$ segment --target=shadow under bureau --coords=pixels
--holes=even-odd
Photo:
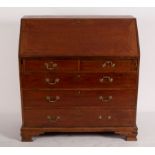
[[[113,132],[126,138],[126,140],[136,140],[137,133],[136,118],[137,97],[138,87],[139,63],[140,55],[137,26],[135,17],[129,16],[44,16],[26,16],[21,19],[20,41],[19,50],[20,84],[21,90],[22,112],[22,120],[23,122],[21,130],[22,141],[32,141],[32,137],[48,132]]]

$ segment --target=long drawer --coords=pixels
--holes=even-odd
[[[137,74],[135,73],[89,73],[77,73],[79,74],[73,73],[57,73],[49,74],[51,73],[42,74],[36,73],[34,74],[29,73],[22,75],[21,81],[22,79],[22,85],[23,89],[41,89],[60,88],[106,88],[135,88],[137,83]]]
[[[134,126],[135,124],[135,110],[105,110],[100,107],[96,108],[96,107],[83,108],[75,107],[77,108],[73,108],[69,107],[71,108],[64,108],[66,109],[61,108],[44,110],[24,110],[24,126],[33,127],[103,127],[107,126],[109,127]]]
[[[38,90],[39,91],[31,90],[24,90],[23,93],[24,107],[27,108],[31,107],[36,108],[40,108],[47,107],[45,108],[57,107],[76,106],[97,106],[116,108],[135,108],[136,104],[136,90],[132,89],[128,89],[130,90],[83,90],[48,90],[44,91]]]

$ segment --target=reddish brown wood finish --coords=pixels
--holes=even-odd
[[[35,108],[33,109],[40,108],[38,109],[47,108],[59,107],[82,106],[92,106],[102,106],[103,110],[105,108],[119,108],[117,107],[124,108],[134,108],[136,105],[136,91],[135,89],[123,90],[93,90],[89,89],[91,90],[45,90],[47,91],[41,90],[38,91],[34,90],[28,90],[30,91],[25,90],[23,91],[24,107],[28,109],[31,108]],[[123,97],[119,97],[122,95],[123,93]]]
[[[103,110],[102,107],[97,107],[99,108],[93,107],[76,107],[72,108],[68,107],[69,108],[63,108],[55,109],[55,108],[48,110],[49,109],[39,110],[24,110],[24,119],[25,117],[24,126],[27,127],[96,127],[100,126],[101,127],[105,126],[114,127],[123,126],[121,127],[128,126],[135,126],[135,111],[133,110],[115,110],[115,112],[111,109]],[[47,117],[51,117],[51,121],[49,118]]]
[[[68,73],[60,74],[62,73],[48,74],[34,74],[28,73],[24,75],[22,75],[22,81],[23,89],[40,89],[63,88],[69,89],[74,88],[74,89],[87,88],[93,89],[94,88],[135,88],[135,86],[137,82],[136,73],[128,74],[121,74],[115,73],[117,74],[111,73]],[[57,82],[55,82],[57,78],[58,79],[60,80]],[[49,82],[46,81],[46,79],[49,79]],[[112,83],[111,81],[112,78]],[[54,84],[49,84],[52,83]],[[103,78],[103,82],[102,80]]]
[[[70,60],[54,60],[48,59],[42,60],[38,60],[30,59],[32,60],[28,60],[24,61],[24,72],[74,72],[78,71],[78,61]]]
[[[135,57],[139,55],[139,51],[137,42],[136,27],[136,22],[135,18],[100,18],[96,19],[92,18],[83,18],[79,19],[75,18],[69,18],[52,18],[52,20],[49,18],[28,18],[22,19],[22,28],[21,26],[22,31],[20,49],[20,54],[25,57],[31,57],[60,56],[60,57],[65,56],[84,56],[88,57],[99,56],[124,56]]]
[[[131,16],[117,17],[96,16],[92,17],[54,17],[49,16],[47,17],[22,17],[21,26],[19,52],[20,82],[22,107],[22,114],[23,124],[21,130],[22,141],[32,141],[32,137],[47,132],[113,132],[122,135],[128,140],[136,140],[137,133],[136,120],[137,98],[138,85],[139,63],[140,52],[139,48],[137,27],[135,18]]]
[[[54,59],[28,59],[24,60],[24,72],[49,72],[53,73],[58,72],[62,73],[63,72],[79,72],[77,71],[84,72],[125,72],[132,72],[137,71],[137,63],[138,63],[136,59],[130,59],[126,60],[122,59],[100,59],[102,60],[94,59],[86,59],[82,60],[78,59],[73,60],[67,59],[63,60],[59,59],[54,60]],[[80,67],[78,69],[78,62],[80,63]],[[57,66],[53,67],[54,63]]]
[[[80,70],[81,71],[88,72],[86,71],[91,72],[105,72],[103,73],[108,72],[133,72],[137,70],[137,60],[133,59],[132,61],[132,59],[126,60],[112,59],[108,59],[106,60],[85,60],[81,61]]]

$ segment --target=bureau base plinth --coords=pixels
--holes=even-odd
[[[71,128],[32,128],[22,127],[21,129],[21,133],[22,141],[25,142],[30,142],[34,140],[32,138],[40,135],[45,133],[56,132],[60,132],[64,133],[71,132],[71,133],[76,132],[74,133],[81,132],[81,133],[88,132],[114,132],[112,133],[118,134],[127,141],[136,141],[137,139],[137,127],[100,127],[88,128],[84,127],[82,128],[77,127]]]

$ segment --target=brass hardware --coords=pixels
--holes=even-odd
[[[110,115],[106,118],[109,120],[112,118]]]
[[[60,116],[52,116],[48,115],[47,118],[48,121],[50,122],[54,122],[60,119]]]
[[[60,96],[46,96],[46,100],[50,103],[54,103],[59,100],[60,100]]]
[[[47,70],[51,70],[55,69],[58,65],[52,61],[48,63],[44,63],[45,66]]]
[[[111,96],[99,96],[99,100],[101,100],[103,102],[110,102],[108,101],[112,100],[113,97]]]
[[[98,118],[99,119],[101,120],[102,119],[102,115],[99,115]]]
[[[105,61],[102,65],[103,69],[104,68],[108,66],[112,67],[113,68],[117,65],[111,61]]]
[[[99,81],[102,83],[105,81],[113,82],[113,78],[109,76],[102,76],[104,77],[99,79]]]
[[[54,85],[60,81],[60,80],[61,79],[57,78],[51,80],[48,78],[46,78],[45,81],[50,85]]]
[[[99,115],[98,118],[99,120],[103,119],[102,115]],[[109,116],[107,116],[107,119],[110,120],[112,118],[109,114]]]
[[[81,93],[81,91],[78,91],[79,96]]]
[[[77,76],[77,78],[80,78],[81,77],[79,73]]]

